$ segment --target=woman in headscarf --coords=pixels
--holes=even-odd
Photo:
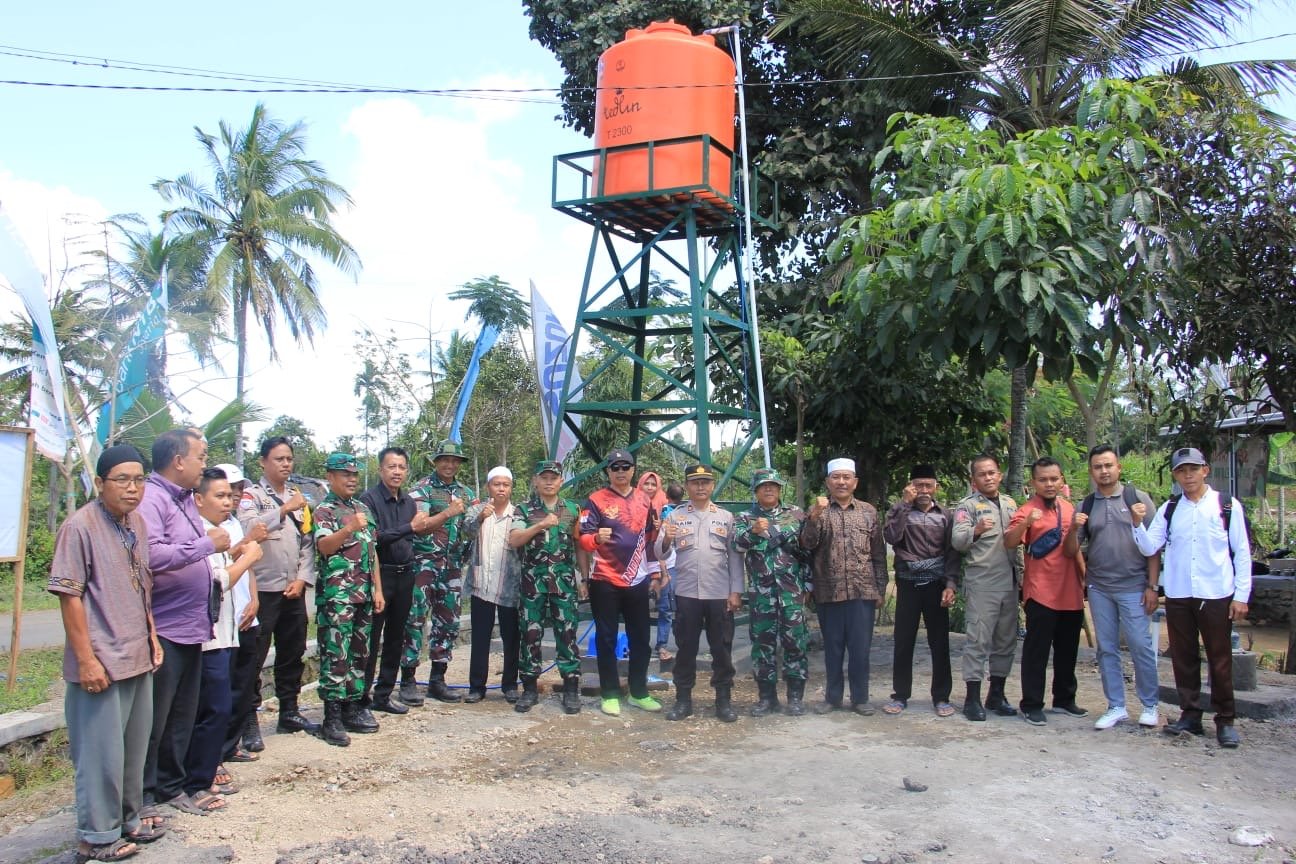
[[[672,660],[674,655],[666,648],[673,621],[674,603],[674,589],[672,579],[675,562],[675,554],[673,548],[665,561],[649,561],[646,555],[640,565],[640,573],[650,577],[654,573],[660,573],[667,578],[662,579],[656,594],[657,627],[656,652],[661,662]],[[658,522],[669,512],[670,503],[659,474],[648,470],[638,479],[637,488],[644,497]]]

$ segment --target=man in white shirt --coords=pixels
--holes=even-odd
[[[1172,474],[1183,493],[1164,503],[1147,529],[1142,523],[1147,507],[1141,502],[1131,506],[1135,541],[1143,555],[1152,555],[1165,546],[1162,582],[1164,587],[1171,659],[1182,712],[1178,720],[1164,727],[1167,733],[1203,735],[1199,641],[1205,646],[1218,741],[1221,747],[1237,748],[1241,741],[1234,727],[1235,711],[1232,675],[1231,622],[1246,618],[1251,589],[1251,556],[1241,504],[1236,499],[1224,498],[1206,482],[1211,470],[1200,450],[1187,447],[1176,450],[1171,457]]]

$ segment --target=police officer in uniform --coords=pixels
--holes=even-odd
[[[799,507],[781,505],[780,498],[785,481],[775,469],[758,469],[753,476],[755,503],[749,511],[738,516],[734,536],[735,546],[743,551],[749,582],[751,655],[760,698],[751,710],[752,716],[762,717],[778,709],[777,682],[777,651],[781,643],[787,700],[786,713],[796,717],[805,713],[803,698],[808,671],[807,655],[809,631],[805,615],[805,597],[811,589],[808,555],[800,546],[799,535],[806,515]]]
[[[428,650],[431,667],[427,693],[441,702],[456,703],[463,698],[446,687],[445,675],[459,631],[460,604],[464,567],[472,550],[472,539],[463,530],[463,513],[477,500],[474,491],[457,480],[456,475],[465,460],[462,444],[443,439],[433,457],[433,473],[419,482],[410,492],[420,511],[431,517],[414,539],[416,570],[414,601],[407,623],[402,665],[401,702],[421,706],[423,698],[414,682],[414,672],[418,665],[425,620],[429,623]]]
[[[677,722],[693,714],[692,693],[696,678],[696,661],[701,635],[705,630],[712,658],[712,685],[716,692],[715,716],[723,722],[734,722],[738,718],[730,702],[735,671],[731,655],[734,626],[733,614],[740,608],[743,588],[743,554],[734,544],[734,516],[711,501],[717,475],[711,467],[695,463],[686,469],[687,504],[673,510],[658,533],[656,554],[661,561],[672,546],[676,554],[676,613],[674,634],[677,647],[674,674],[676,701],[666,718]]]
[[[320,668],[319,694],[326,708],[322,736],[331,745],[348,746],[348,731],[362,733],[377,732],[379,723],[362,703],[373,613],[385,609],[376,543],[376,522],[370,510],[356,495],[359,484],[359,468],[354,456],[343,453],[329,454],[325,466],[330,491],[313,515],[317,557],[316,609]]]

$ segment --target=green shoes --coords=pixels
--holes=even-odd
[[[630,696],[628,700],[630,704],[645,711],[652,712],[659,712],[663,709],[661,703],[650,695],[640,698]]]
[[[602,698],[600,710],[606,715],[615,717],[621,715],[620,701],[616,698]]]

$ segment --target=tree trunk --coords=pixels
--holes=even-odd
[[[1028,364],[1014,368],[1011,373],[1010,424],[1008,467],[1004,483],[1006,493],[1015,499],[1021,496],[1024,485],[1025,453],[1026,447],[1026,413],[1027,391],[1029,380],[1028,373],[1034,365]]]
[[[804,440],[805,400],[803,396],[798,395],[796,399],[796,430],[795,453],[795,496],[794,501],[797,506],[806,506],[804,479]],[[769,441],[765,445],[769,447]]]
[[[251,288],[243,286],[235,300],[234,319],[235,338],[237,353],[236,384],[236,399],[242,402],[245,391],[245,373],[246,369],[248,294]],[[235,426],[234,464],[240,465],[244,464],[245,444],[241,419]]]

